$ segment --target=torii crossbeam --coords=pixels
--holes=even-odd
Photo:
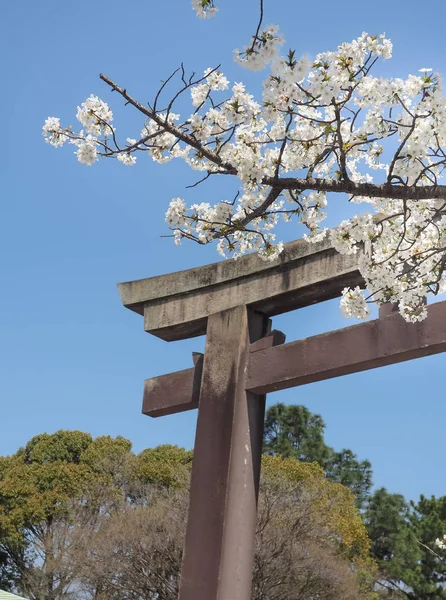
[[[199,408],[191,482],[189,510],[179,600],[250,600],[266,393],[446,351],[446,301],[430,306],[428,319],[418,324],[407,324],[390,304],[381,307],[379,319],[286,344],[284,334],[271,330],[271,316],[337,297],[345,286],[355,286],[362,283],[355,256],[341,256],[325,241],[315,245],[300,240],[287,244],[277,263],[266,263],[254,255],[157,277],[119,284],[123,305],[144,316],[144,330],[167,341],[172,341],[206,334],[205,354],[194,354],[194,367],[145,381],[142,413],[154,417]]]

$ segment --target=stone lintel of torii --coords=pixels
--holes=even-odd
[[[322,242],[314,243],[301,239],[286,244],[278,260],[271,262],[264,261],[256,254],[246,255],[236,260],[230,259],[200,267],[149,278],[117,284],[123,305],[144,317],[144,327],[146,331],[167,341],[178,340],[206,334],[207,317],[221,311],[243,305],[270,317],[315,303],[338,297],[344,287],[361,285],[363,280],[357,268],[357,255],[341,255],[331,246],[328,235]]]

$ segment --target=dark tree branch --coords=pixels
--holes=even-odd
[[[254,48],[255,43],[258,38],[262,24],[263,20],[264,12],[264,4],[263,0],[260,0],[260,11],[259,20],[256,31],[253,37],[253,43],[251,47],[251,50],[255,49]]]
[[[152,120],[165,131],[174,135],[180,140],[197,150],[202,155],[213,163],[224,169],[232,174],[237,174],[237,170],[229,163],[224,162],[217,154],[207,149],[199,142],[191,136],[175,126],[169,123],[152,110],[146,107],[137,101],[127,93],[127,91],[116,84],[108,77],[101,73],[99,78],[112,88],[112,91],[116,91],[125,99],[127,103],[132,105],[143,114]]]
[[[435,199],[446,199],[446,185],[417,186],[397,185],[387,182],[383,184],[357,183],[350,180],[342,181],[328,179],[288,177],[264,177],[260,184],[272,187],[267,200],[250,215],[255,214],[252,218],[256,218],[261,215],[263,210],[269,207],[284,189],[304,191],[308,190],[339,193],[346,193],[352,196],[358,196],[410,200]],[[237,175],[237,169],[231,164],[225,161],[215,152],[206,147],[192,136],[176,126],[169,123],[151,109],[146,107],[137,101],[124,89],[120,87],[102,73],[99,77],[110,86],[113,91],[117,91],[126,101],[147,117],[152,120],[164,131],[172,134],[181,141],[193,148],[201,155],[220,168],[224,174]]]
[[[361,196],[370,197],[412,200],[433,199],[446,199],[446,185],[428,186],[399,186],[386,183],[384,184],[358,183],[351,181],[346,182],[326,179],[310,178],[306,179],[300,178],[284,177],[276,179],[272,177],[264,177],[262,184],[273,186],[283,189],[298,189],[302,191],[308,190],[341,193],[347,193],[353,196]]]

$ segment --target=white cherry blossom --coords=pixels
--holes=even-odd
[[[444,535],[442,539],[437,538],[435,541],[435,545],[442,550],[445,550],[446,548],[446,535]]]
[[[213,0],[192,0],[192,6],[196,13],[198,17],[205,19],[210,18],[216,15],[218,8],[214,4]]]
[[[358,215],[342,222],[330,232],[331,242],[340,253],[356,255],[365,286],[344,290],[340,308],[347,317],[366,318],[370,303],[398,302],[400,314],[409,322],[421,321],[427,315],[426,296],[446,292],[446,192],[442,182],[446,161],[446,104],[440,76],[427,67],[405,78],[387,78],[371,73],[377,60],[390,59],[393,45],[385,35],[373,36],[366,33],[334,50],[320,53],[312,61],[306,56],[298,58],[293,50],[280,57],[278,52],[282,39],[275,26],[262,30],[238,57],[239,62],[256,70],[272,64],[264,82],[262,99],[256,99],[241,82],[230,83],[219,69],[207,69],[201,78],[187,81],[182,71],[182,87],[172,101],[162,102],[162,112],[154,105],[140,104],[123,89],[103,75],[102,79],[143,115],[140,138],[127,138],[127,144],[121,145],[113,125],[113,113],[105,102],[92,94],[78,109],[77,117],[84,129],[78,132],[63,127],[57,117],[49,117],[42,128],[46,142],[57,148],[68,142],[75,145],[78,161],[91,166],[102,156],[115,157],[125,165],[135,165],[137,151],[145,153],[160,164],[181,158],[203,179],[214,181],[222,174],[238,180],[238,192],[232,200],[211,195],[202,203],[174,197],[166,211],[166,220],[176,244],[187,238],[203,244],[215,241],[221,256],[237,258],[247,252],[257,252],[266,260],[277,260],[284,246],[276,237],[276,228],[281,221],[298,223],[306,229],[309,243],[321,241],[328,233],[323,224],[334,193],[348,193],[347,199],[358,208]],[[176,98],[185,92],[190,94],[192,109],[182,117],[174,111]],[[197,0],[192,3],[202,17],[215,13],[213,1]]]
[[[60,119],[53,117],[48,117],[46,120],[42,130],[42,134],[45,138],[45,141],[55,147],[61,147],[69,138],[64,132],[60,124]]]
[[[340,304],[342,313],[348,318],[353,317],[362,319],[368,316],[370,312],[366,302],[364,291],[357,286],[353,289],[349,288],[344,288]]]
[[[279,47],[284,44],[284,40],[282,36],[278,34],[279,29],[278,26],[270,25],[253,37],[253,41],[249,46],[245,46],[241,52],[238,48],[234,52],[234,59],[242,66],[251,70],[256,71],[261,70],[276,57]]]
[[[78,149],[75,153],[77,155],[79,163],[89,166],[93,165],[99,158],[98,156],[96,140],[93,136],[89,135],[84,140],[76,144]]]
[[[117,155],[117,159],[123,164],[127,166],[131,166],[135,164],[136,162],[136,157],[128,152],[122,152],[124,153],[120,153]]]
[[[87,100],[78,107],[76,117],[85,128],[88,133],[98,136],[102,133],[109,136],[112,131],[111,123],[113,119],[113,115],[111,110],[107,104],[92,94]]]

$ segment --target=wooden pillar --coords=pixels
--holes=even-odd
[[[251,600],[252,569],[265,406],[265,396],[259,397],[245,391],[246,372],[249,344],[264,336],[269,328],[269,319],[242,306],[211,315],[208,319],[206,346],[201,385],[198,419],[192,473],[189,510],[179,600]]]

